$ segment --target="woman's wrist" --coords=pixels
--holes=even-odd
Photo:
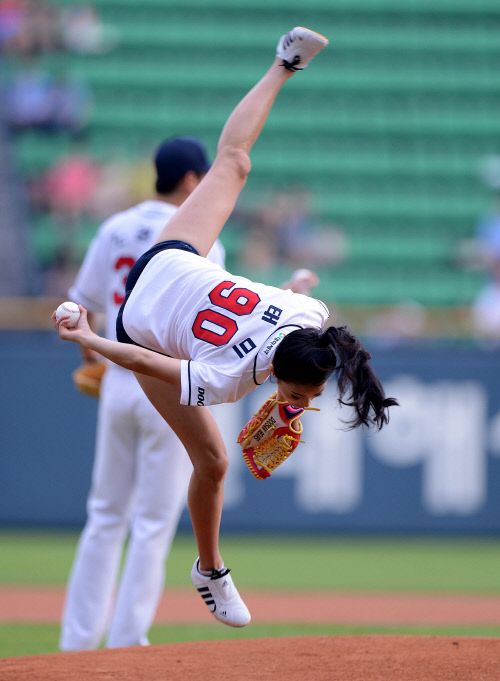
[[[99,337],[91,331],[85,334],[79,341],[82,348],[84,354],[88,354],[91,357],[93,353],[97,351],[96,345],[99,341]]]

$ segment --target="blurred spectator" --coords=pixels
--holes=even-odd
[[[345,242],[343,232],[338,226],[321,224],[313,215],[311,211],[309,191],[302,187],[291,187],[286,190],[277,191],[272,197],[270,201],[262,206],[246,220],[248,227],[245,244],[242,250],[241,263],[245,268],[263,271],[268,270],[276,265],[317,268],[338,264],[345,256]]]
[[[81,80],[72,77],[66,73],[61,73],[54,79],[52,87],[52,122],[53,130],[57,132],[67,132],[74,136],[79,136],[87,127],[89,123],[92,107],[92,98],[89,89]]]
[[[109,214],[126,209],[133,204],[130,179],[134,166],[127,161],[114,158],[105,163],[100,163],[87,154],[83,147],[75,146],[72,152],[62,157],[39,177],[31,182],[30,194],[33,207],[40,212],[50,213],[58,222],[66,224],[78,223],[83,219],[101,220]]]
[[[41,218],[44,214],[49,217],[53,232],[54,253],[44,267],[46,287],[50,284],[52,292],[59,281],[64,282],[61,286],[63,292],[68,279],[75,274],[74,269],[81,256],[81,241],[92,226],[111,213],[126,209],[132,204],[129,189],[130,164],[115,160],[101,165],[76,146],[71,153],[61,158],[50,168],[38,178],[31,182],[30,189],[32,208]]]
[[[61,29],[63,45],[69,51],[82,54],[102,54],[114,48],[117,43],[117,33],[109,26],[102,23],[93,5],[82,4],[84,5],[72,5],[64,8],[61,13]]]
[[[102,23],[94,7],[90,4],[71,5],[63,8],[43,0],[0,0],[0,51],[23,56],[31,56],[63,49],[80,54],[101,54],[114,48],[118,41],[117,32],[111,27]]]
[[[117,159],[113,159],[100,166],[99,181],[93,193],[89,206],[89,210],[92,216],[97,222],[101,222],[105,218],[111,214],[124,210],[135,203],[132,197],[130,189],[130,180],[132,167],[130,163]]]
[[[60,45],[59,24],[59,16],[58,9],[49,3],[42,0],[3,0],[0,4],[0,34],[2,38],[2,47],[4,51],[26,56],[31,56],[58,49]]]
[[[427,323],[427,314],[424,306],[413,300],[406,300],[394,305],[374,315],[368,319],[365,329],[365,334],[377,339],[378,344],[385,347],[392,347],[410,343],[421,338],[425,335]]]
[[[500,256],[500,156],[487,156],[480,161],[479,173],[486,188],[492,192],[492,206],[478,221],[473,238],[463,240],[460,245],[459,260],[463,266],[473,269],[489,269]]]
[[[497,260],[500,256],[500,196],[496,194],[493,198],[493,203],[491,209],[479,222],[477,228],[476,237],[478,244],[481,261],[486,267],[495,266]]]
[[[62,8],[43,0],[0,0],[0,52],[26,56],[31,56],[63,49],[80,54],[101,54],[108,52],[116,46],[118,39],[117,31],[101,21],[95,8],[90,4],[72,4]]]
[[[12,129],[20,131],[32,128],[46,129],[51,123],[53,106],[52,101],[52,82],[50,77],[36,62],[26,61],[22,69],[14,77],[13,81],[7,86],[6,99],[6,120]]]
[[[8,51],[21,31],[23,19],[23,0],[0,0],[0,52],[4,51]]]
[[[34,210],[39,214],[47,213],[50,217],[52,234],[51,238],[53,251],[50,258],[41,267],[42,280],[40,288],[46,296],[64,296],[78,269],[80,256],[78,238],[79,234],[86,221],[92,220],[91,216],[94,193],[100,182],[101,170],[99,165],[83,151],[76,148],[73,152],[61,158],[39,178],[31,183],[31,199]]]
[[[97,163],[84,153],[78,151],[62,158],[39,179],[32,186],[32,196],[35,206],[39,209],[48,211],[60,223],[64,225],[76,224],[84,215],[89,215],[94,195],[100,179],[100,169]]]
[[[460,259],[462,265],[469,268],[484,271],[487,277],[487,281],[474,300],[470,310],[470,318],[473,334],[479,339],[486,341],[489,345],[500,346],[500,156],[493,156],[482,157],[479,168],[479,174],[485,186],[492,193],[492,201],[490,209],[480,218],[476,226],[474,237],[463,241],[461,245]]]
[[[103,218],[111,213],[125,209],[131,205],[130,195],[128,190],[130,165],[116,160],[101,165],[81,149],[76,146],[71,153],[59,159],[52,167],[31,183],[30,191],[33,210],[42,218],[44,214],[50,218],[50,226],[52,247],[50,256],[40,266],[41,281],[39,287],[45,295],[58,297],[66,295],[69,284],[73,281],[81,260],[82,245],[91,233],[93,225],[97,226]]]
[[[492,209],[479,221],[476,232],[476,238],[480,262],[487,271],[488,281],[478,294],[472,306],[471,313],[474,334],[479,338],[487,341],[495,346],[500,346],[500,156],[490,156],[483,159],[480,168],[480,172],[484,183],[493,193]]]
[[[63,73],[52,76],[41,67],[37,62],[30,59],[25,61],[23,67],[13,77],[12,81],[7,86],[6,98],[7,104],[6,119],[12,130],[20,132],[30,129],[36,129],[54,133],[65,132],[75,135],[80,135],[88,125],[91,109],[91,97],[87,88],[80,82]]]
[[[147,155],[145,152],[140,159],[132,164],[130,169],[129,184],[129,191],[132,203],[133,204],[146,200],[150,197],[151,191],[151,187],[154,186],[155,178],[155,174],[154,169],[151,164],[147,159]]]
[[[490,281],[481,289],[474,302],[471,309],[472,325],[475,336],[479,339],[487,340],[495,346],[500,346],[500,250],[495,256],[491,258],[489,271],[490,277]]]

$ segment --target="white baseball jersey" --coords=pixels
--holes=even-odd
[[[128,274],[138,257],[152,246],[157,235],[177,209],[174,205],[161,201],[150,200],[141,203],[123,212],[116,214],[103,223],[90,245],[76,279],[69,291],[71,299],[81,304],[93,313],[106,313],[106,337],[116,340],[116,317],[125,295],[125,284]],[[224,248],[218,240],[208,255],[215,263],[222,266],[224,262]]]
[[[185,251],[170,249],[156,254],[142,272],[125,306],[123,317],[124,328],[133,341],[150,349],[181,359],[181,404],[203,406],[237,401],[268,378],[275,350],[286,334],[296,329],[305,327],[322,328],[330,314],[324,303],[313,298],[251,281],[243,277],[232,275],[206,259]]]

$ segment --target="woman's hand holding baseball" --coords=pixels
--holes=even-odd
[[[87,310],[83,306],[79,305],[80,315],[76,325],[72,326],[70,318],[62,317],[58,322],[56,315],[56,311],[52,312],[51,319],[52,319],[61,339],[64,340],[81,343],[83,346],[86,341],[95,336],[94,332],[90,329],[87,318]]]

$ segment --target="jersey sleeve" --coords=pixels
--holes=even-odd
[[[191,406],[207,406],[232,402],[238,400],[238,386],[241,378],[230,376],[221,369],[199,362],[191,360],[181,360],[181,404]]]
[[[106,282],[106,278],[108,270],[107,260],[109,249],[109,245],[107,242],[106,232],[103,225],[94,238],[89,247],[73,284],[69,290],[70,299],[84,306],[90,311],[96,313],[105,311],[106,302],[105,298],[107,290]]]

